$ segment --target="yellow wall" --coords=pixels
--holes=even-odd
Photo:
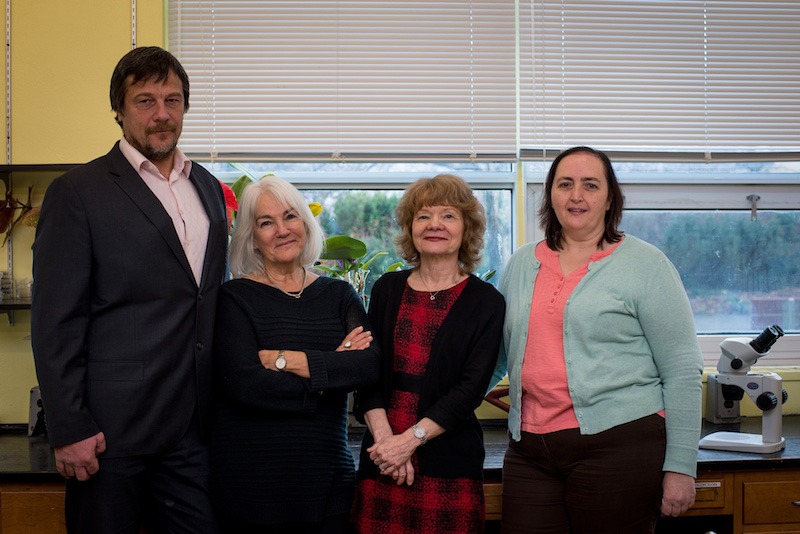
[[[131,2],[116,0],[43,0],[37,1],[13,0],[11,11],[12,164],[64,163],[78,163],[87,161],[107,151],[119,135],[119,128],[113,119],[108,96],[110,76],[119,58],[132,47]],[[163,29],[162,4],[160,0],[137,1],[137,45],[163,45]]]
[[[108,96],[111,73],[117,62],[132,46],[132,2],[120,0],[11,0],[11,160],[8,161],[4,134],[0,163],[23,164],[69,164],[85,162],[106,153],[120,136],[120,130],[113,119]],[[0,424],[28,423],[29,389],[37,384],[30,346],[30,311],[16,311],[13,315],[15,324],[11,326],[4,315],[0,315]],[[136,0],[136,46],[164,45],[164,9],[162,0]],[[15,279],[30,278],[33,229],[19,224],[13,234],[13,271]],[[26,199],[28,185],[34,185],[33,205],[38,205],[53,173],[42,173],[32,178],[15,176],[13,187],[16,198]],[[5,124],[6,66],[4,57],[1,112]],[[0,270],[6,271],[7,247],[0,249]]]

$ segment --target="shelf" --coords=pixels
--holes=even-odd
[[[5,164],[0,166],[0,181],[5,187],[6,191],[0,190],[0,195],[5,194],[7,190],[13,190],[13,182],[20,177],[25,185],[42,184],[42,192],[50,181],[76,166],[76,164]],[[14,325],[14,311],[19,310],[29,310],[31,306],[31,299],[22,299],[6,298],[0,301],[0,314],[6,313],[9,325]],[[8,239],[5,246],[7,251],[6,268],[0,268],[3,272],[3,283],[9,283],[14,280],[13,263],[13,239]],[[3,293],[8,294],[13,292],[13,288],[4,288]],[[18,191],[14,196],[18,198],[21,194]]]
[[[4,299],[0,300],[0,312],[3,312],[11,310],[25,310],[31,308],[31,299],[29,298],[27,299]]]

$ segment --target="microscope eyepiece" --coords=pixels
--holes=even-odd
[[[766,353],[779,338],[784,335],[783,330],[777,325],[772,325],[772,326],[765,328],[761,334],[750,342],[751,347],[758,353],[762,354]]]

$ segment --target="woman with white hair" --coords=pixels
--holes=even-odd
[[[271,532],[337,533],[347,531],[347,520],[355,485],[354,461],[347,445],[347,392],[377,380],[379,369],[379,351],[372,343],[366,312],[356,292],[344,281],[316,275],[309,270],[322,254],[323,234],[301,194],[292,184],[270,175],[248,186],[242,195],[230,249],[230,267],[234,279],[222,285],[218,305],[214,352],[217,375],[217,412],[212,432],[211,455],[211,492],[221,517],[224,531],[242,533]]]

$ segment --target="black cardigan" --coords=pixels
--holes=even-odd
[[[505,311],[504,298],[494,287],[471,274],[467,284],[444,320],[432,343],[430,358],[422,383],[418,407],[417,420],[428,417],[444,428],[445,432],[417,449],[420,475],[449,478],[468,478],[482,480],[484,454],[482,430],[474,412],[484,397],[497,359]],[[364,413],[375,408],[385,408],[392,388],[391,382],[394,352],[394,330],[403,292],[411,270],[384,274],[374,285],[370,298],[369,315],[374,335],[381,348],[381,379],[377,385],[357,390],[355,398],[355,415],[362,423]],[[365,450],[375,442],[367,430],[362,443],[358,477],[377,477],[377,469]]]

